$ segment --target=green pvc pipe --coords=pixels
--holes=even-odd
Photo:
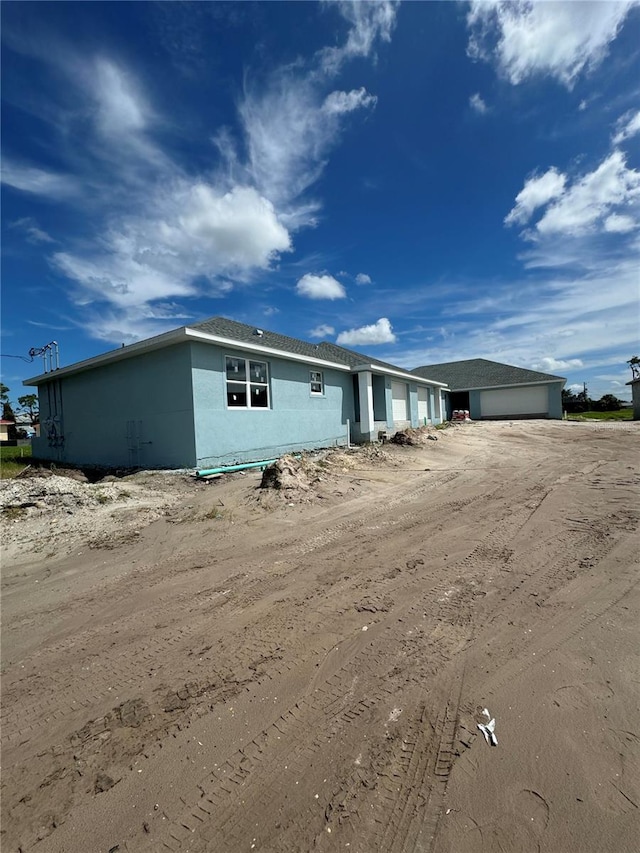
[[[272,459],[259,462],[247,463],[200,470],[196,471],[196,476],[207,476],[213,474],[221,474],[233,472],[246,469],[265,467],[276,462],[278,459]]]

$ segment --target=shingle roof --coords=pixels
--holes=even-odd
[[[337,361],[340,361],[352,367],[354,367],[365,364],[370,364],[385,369],[409,373],[410,371],[372,357],[370,355],[351,350],[329,342],[322,342],[319,346],[319,351],[325,353],[325,358],[332,358]]]
[[[419,376],[428,378],[447,383],[451,391],[459,391],[477,388],[485,388],[541,382],[564,381],[564,377],[553,375],[479,358],[438,364],[427,365],[415,368],[411,372]]]
[[[377,366],[383,369],[410,373],[405,369],[358,352],[327,342],[315,344],[262,329],[262,335],[256,334],[256,327],[241,323],[222,317],[214,317],[207,320],[187,327],[214,335],[248,343],[258,344],[274,349],[328,361],[332,361],[351,367],[367,364]]]
[[[301,340],[276,333],[260,328],[262,335],[257,335],[257,327],[245,324],[222,317],[214,317],[199,323],[189,325],[188,328],[201,331],[213,335],[247,343],[257,344],[282,351],[315,358],[326,359],[326,355],[320,354],[318,345],[312,344]]]

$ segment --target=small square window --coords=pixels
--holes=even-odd
[[[321,371],[310,371],[310,390],[312,395],[323,395],[324,393],[323,375]]]

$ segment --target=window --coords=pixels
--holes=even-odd
[[[242,358],[226,357],[226,375],[227,407],[232,408],[269,408],[268,368],[266,363]]]
[[[321,371],[310,371],[310,390],[312,395],[324,395],[323,375]]]

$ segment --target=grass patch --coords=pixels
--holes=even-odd
[[[623,409],[621,410],[608,412],[590,411],[582,413],[570,414],[566,415],[568,420],[587,421],[591,420],[604,421],[629,421],[633,420],[633,409]]]
[[[0,447],[0,477],[3,479],[14,478],[27,466],[32,463],[32,453],[30,444],[22,446],[4,446]]]

